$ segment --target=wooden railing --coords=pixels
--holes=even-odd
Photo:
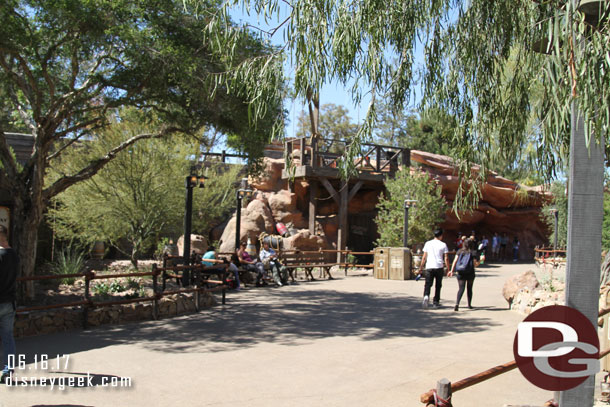
[[[420,402],[429,406],[436,406],[435,398],[441,397],[443,399],[451,398],[454,393],[488,380],[505,373],[509,372],[517,367],[516,361],[513,360],[468,377],[453,383],[449,382],[446,378],[437,382],[437,388],[428,391],[420,396]],[[598,317],[600,318],[609,313],[610,313],[610,308],[599,309]],[[598,360],[610,354],[610,348],[599,352]],[[544,405],[546,406],[554,406],[552,399]]]
[[[567,252],[566,249],[557,249],[541,247],[534,247],[535,255],[535,261],[539,266],[540,264],[544,265],[548,264],[556,268],[561,265],[564,265],[566,261],[566,256]]]
[[[183,293],[195,293],[195,307],[199,312],[199,293],[206,292],[222,291],[222,303],[225,304],[226,298],[226,265],[220,280],[202,279],[200,275],[205,273],[216,274],[218,266],[206,267],[201,265],[187,266],[159,267],[153,263],[151,272],[144,272],[105,274],[97,274],[92,271],[80,273],[57,275],[46,275],[23,277],[16,278],[18,283],[29,281],[41,281],[46,280],[84,277],[85,285],[83,300],[56,304],[22,307],[18,307],[16,312],[20,313],[81,306],[83,318],[83,329],[88,328],[88,313],[92,308],[151,301],[153,305],[153,318],[158,320],[158,302],[165,296]],[[152,296],[106,301],[93,301],[91,294],[91,280],[113,279],[127,277],[152,277],[153,292]],[[174,290],[166,290],[165,280],[172,277],[181,278],[181,276],[169,272],[181,271],[186,270],[191,271],[196,274],[193,280],[197,285],[191,288],[185,288]],[[163,281],[163,287],[159,291],[158,279],[161,274]]]
[[[324,167],[337,168],[345,158],[345,152],[349,146],[345,141],[332,139],[313,139],[302,137],[285,141],[285,157],[287,164],[290,159],[298,159],[301,165],[308,165],[314,167]],[[410,166],[410,150],[406,148],[391,146],[364,143],[354,158],[354,167],[359,171],[395,173],[401,165],[406,167]],[[292,155],[297,152],[295,156]]]

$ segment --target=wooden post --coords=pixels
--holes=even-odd
[[[305,138],[302,138],[298,141],[300,141],[300,150],[299,155],[300,153],[300,165],[303,166],[305,165],[305,159],[304,161],[305,153]]]
[[[315,168],[318,166],[317,163],[317,137],[315,134],[312,138],[311,147],[311,166]]]
[[[310,185],[309,192],[309,228],[310,234],[315,235],[315,225],[316,217],[318,185],[317,181],[313,180],[308,181]]]
[[[222,281],[223,285],[222,294],[222,304],[225,305],[226,303],[226,288],[225,288],[227,285],[227,273],[228,265],[226,265],[224,270],[222,274]]]
[[[449,400],[451,396],[451,383],[448,379],[444,378],[437,382],[437,385],[436,392],[438,396],[445,400]]]
[[[377,172],[380,172],[381,160],[381,149],[379,145],[377,145],[376,147],[375,145],[376,155],[376,165],[375,167]]]
[[[348,189],[349,185],[347,181],[342,181],[341,184],[339,204],[339,226],[337,246],[337,250],[344,250],[347,242],[347,228],[348,194]],[[337,256],[337,262],[341,263],[342,253],[338,251]]]
[[[405,167],[410,167],[410,161],[411,163],[410,156],[410,149],[406,148],[405,147],[402,151],[402,165]]]
[[[153,315],[153,319],[157,320],[158,318],[158,299],[157,295],[158,289],[158,277],[159,273],[157,269],[157,265],[153,263],[152,267],[153,277],[153,297],[154,295],[153,304],[153,310],[152,308]]]
[[[91,300],[90,291],[90,281],[93,275],[93,273],[88,271],[85,275],[85,288],[84,299],[89,302]],[[88,303],[83,305],[83,329],[87,329],[88,327],[88,310],[90,306],[90,304]]]

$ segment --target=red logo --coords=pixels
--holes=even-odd
[[[584,382],[589,376],[594,375],[599,371],[599,341],[596,329],[590,321],[579,311],[569,307],[556,305],[542,308],[529,315],[519,326],[514,340],[513,349],[516,363],[519,369],[528,381],[543,389],[551,391],[561,391],[573,388]]]

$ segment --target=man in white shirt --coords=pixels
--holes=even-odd
[[[271,269],[273,278],[277,286],[281,287],[287,283],[288,279],[288,273],[286,267],[281,264],[277,258],[276,252],[270,247],[268,242],[263,242],[263,248],[259,254],[260,259],[263,265],[268,265]]]
[[[452,275],[448,257],[448,246],[442,241],[443,233],[441,228],[434,230],[434,239],[427,241],[424,246],[422,259],[420,269],[424,268],[425,281],[424,294],[422,305],[423,308],[427,308],[429,304],[429,298],[433,282],[435,281],[435,294],[433,300],[433,306],[438,307],[440,304],[440,300],[442,283],[442,279],[444,275],[444,266],[449,272],[448,276]]]

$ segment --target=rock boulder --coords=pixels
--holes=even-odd
[[[325,249],[330,247],[328,243],[324,237],[317,235],[313,235],[307,230],[305,229],[300,231],[297,234],[284,239],[283,240],[283,250],[317,250],[321,248]]]
[[[208,243],[206,237],[200,235],[192,234],[191,237],[191,253],[202,254],[206,252],[208,247]],[[177,244],[178,250],[180,255],[184,254],[183,253],[184,247],[184,235],[178,239]]]
[[[513,276],[506,281],[503,288],[502,293],[504,297],[510,306],[516,296],[521,290],[525,289],[529,292],[533,292],[537,288],[541,285],[540,284],[536,277],[535,273],[530,270],[521,274]]]

